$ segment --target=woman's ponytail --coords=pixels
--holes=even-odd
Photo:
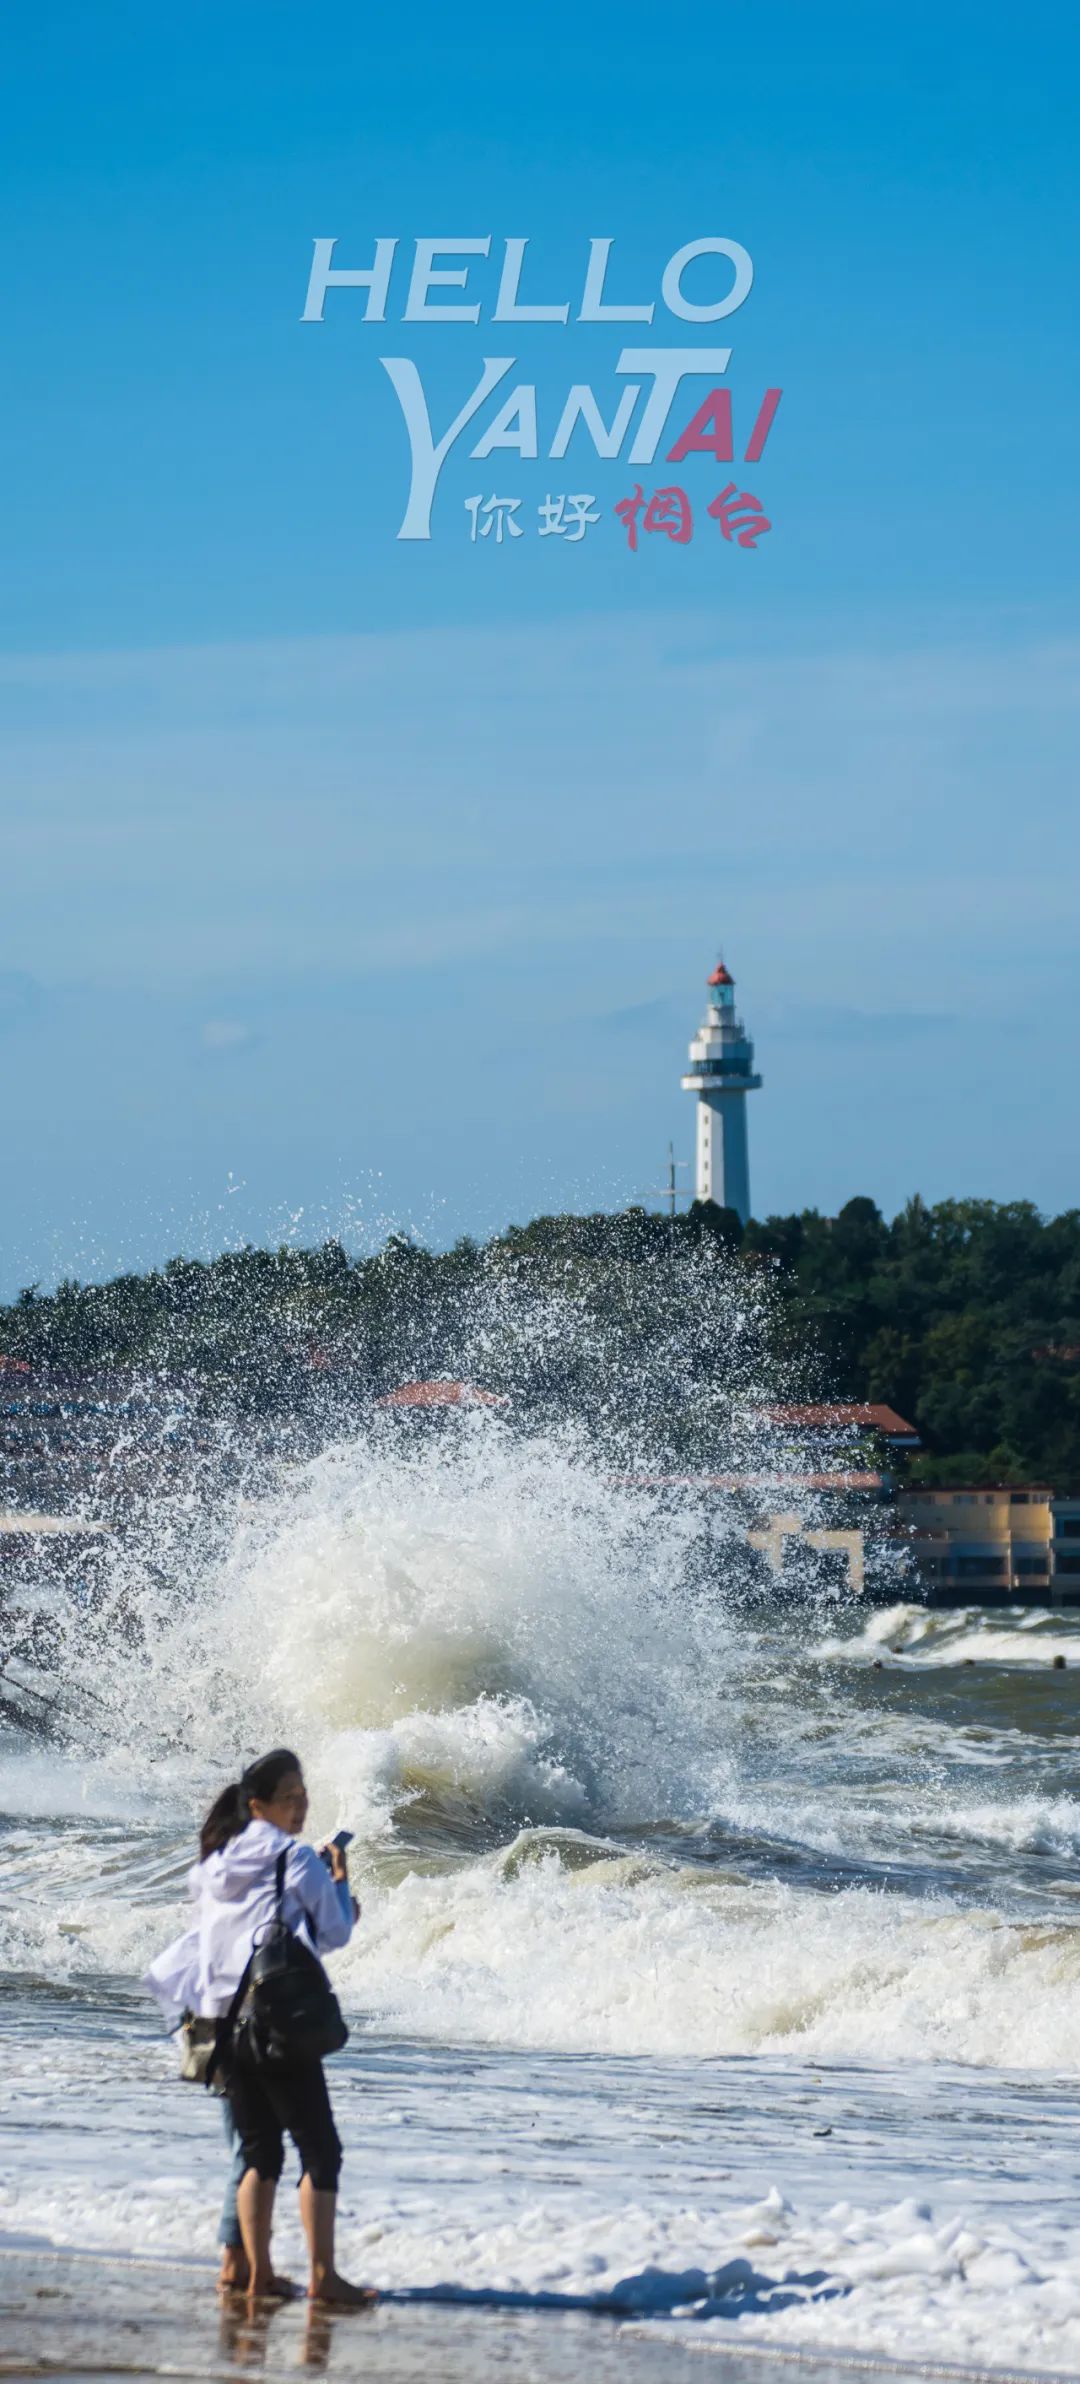
[[[241,1781],[229,1785],[215,1800],[202,1825],[199,1841],[199,1859],[204,1861],[245,1828],[249,1819],[248,1792]]]

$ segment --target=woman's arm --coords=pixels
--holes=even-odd
[[[348,1944],[353,1928],[353,1908],[347,1882],[336,1882],[316,1850],[311,1845],[297,1845],[291,1850],[287,1870],[287,1882],[308,1914],[319,1950],[334,1950]]]

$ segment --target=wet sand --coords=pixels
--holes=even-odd
[[[389,2295],[371,2312],[342,2314],[310,2309],[303,2301],[248,2311],[241,2298],[218,2299],[211,2269],[201,2260],[173,2264],[26,2248],[0,2248],[0,2377],[45,2377],[67,2384],[104,2376],[227,2379],[255,2375],[270,2383],[306,2370],[352,2384],[529,2384],[717,2384],[764,2384],[772,2376],[801,2384],[870,2384],[871,2378],[905,2384],[918,2377],[973,2381],[986,2371],[943,2363],[911,2364],[847,2355],[809,2355],[759,2344],[677,2339],[665,2331],[596,2316],[409,2301]],[[993,2384],[1002,2384],[1009,2371],[996,2370]]]

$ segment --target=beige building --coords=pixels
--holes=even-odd
[[[1044,1603],[1051,1594],[1055,1532],[1054,1497],[1047,1485],[1029,1485],[1007,1488],[911,1488],[898,1494],[896,1513],[928,1591],[947,1602],[1012,1603],[1026,1599]]]

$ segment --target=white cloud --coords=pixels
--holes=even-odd
[[[820,998],[869,1009],[893,1007],[915,935],[929,939],[929,978],[973,967],[986,937],[1012,922],[1019,956],[1062,918],[1079,835],[1070,808],[1077,742],[1076,649],[1000,628],[933,646],[782,645],[749,657],[718,646],[711,621],[644,615],[96,656],[0,657],[0,687],[13,693],[6,962],[181,986],[213,975],[451,966],[480,955],[582,956],[633,951],[630,999],[653,941],[768,943],[770,983],[794,991],[815,945]],[[939,1007],[943,992],[922,988],[913,1006]]]

